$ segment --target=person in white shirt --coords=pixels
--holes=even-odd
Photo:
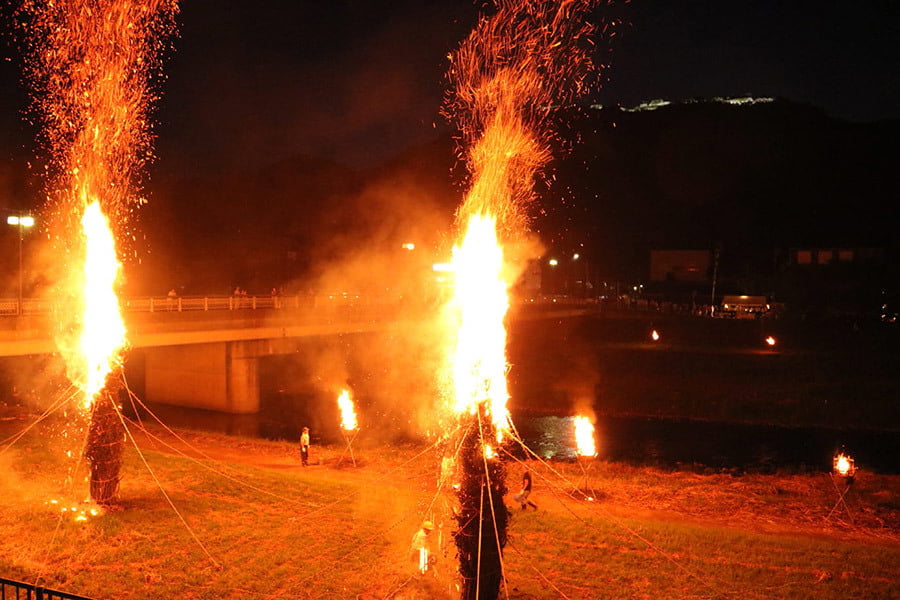
[[[300,447],[301,461],[303,466],[308,466],[309,452],[310,443],[309,428],[304,426],[300,438]]]

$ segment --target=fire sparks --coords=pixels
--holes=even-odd
[[[104,514],[102,507],[89,503],[79,503],[76,505],[67,505],[57,499],[52,499],[44,503],[52,508],[58,510],[64,517],[70,517],[75,522],[79,523],[88,521],[91,518]]]
[[[473,413],[483,406],[500,442],[509,427],[508,401],[505,317],[509,306],[508,290],[519,273],[513,265],[519,257],[510,257],[504,247],[528,234],[524,207],[534,199],[533,180],[550,159],[552,106],[564,104],[587,89],[592,70],[590,37],[594,28],[580,20],[594,5],[592,0],[552,2],[496,0],[496,13],[479,21],[479,25],[452,56],[448,77],[454,86],[446,107],[447,114],[460,124],[463,154],[472,177],[471,185],[457,216],[461,240],[454,252],[455,294],[452,304],[457,325],[455,347],[451,354],[455,411]]]
[[[598,455],[594,434],[594,425],[588,417],[582,416],[578,416],[574,418],[574,429],[575,433],[576,449],[579,456],[592,457]]]
[[[42,137],[51,159],[47,189],[55,215],[50,225],[66,275],[59,282],[59,294],[67,299],[56,320],[59,330],[57,340],[67,364],[70,379],[84,392],[87,409],[119,362],[126,334],[115,295],[115,283],[121,266],[116,254],[115,233],[129,233],[130,207],[144,202],[137,193],[141,167],[151,158],[148,113],[155,97],[150,88],[166,34],[173,28],[177,0],[68,0],[64,2],[24,1],[18,14],[20,27],[28,42],[27,75],[33,88],[33,105],[43,124]],[[82,308],[72,312],[72,304]]]
[[[354,405],[348,390],[344,389],[338,397],[337,401],[341,414],[341,426],[344,431],[355,431],[358,427],[358,423]]]

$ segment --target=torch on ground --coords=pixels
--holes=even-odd
[[[354,405],[349,390],[342,391],[337,400],[341,414],[341,430],[345,443],[345,449],[337,461],[338,467],[342,462],[345,456],[348,452],[353,466],[357,466],[352,446],[359,432],[359,427]]]
[[[577,416],[574,420],[574,434],[576,443],[577,459],[581,474],[572,491],[572,496],[592,502],[599,496],[592,486],[590,479],[590,471],[598,454],[595,436],[595,428],[593,422],[586,416]]]
[[[833,470],[829,473],[831,480],[833,486],[838,495],[838,499],[827,515],[826,520],[830,519],[836,512],[841,513],[839,509],[843,509],[851,523],[854,523],[853,517],[846,501],[846,497],[853,485],[858,469],[853,458],[841,452],[834,457],[833,462]],[[838,483],[838,479],[842,480],[843,486],[842,490]]]

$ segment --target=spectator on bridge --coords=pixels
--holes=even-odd
[[[174,305],[177,299],[178,295],[174,287],[168,291],[167,297],[167,307],[169,311],[173,310]]]

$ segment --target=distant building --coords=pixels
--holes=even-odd
[[[520,281],[521,289],[527,294],[536,294],[540,292],[542,288],[542,269],[541,260],[537,259],[535,260],[530,260],[521,276]]]
[[[856,248],[841,247],[837,248],[795,248],[790,251],[791,266],[798,267],[823,267],[839,265],[848,265],[865,266],[882,261],[884,257],[884,251],[880,248]]]
[[[796,247],[790,249],[780,273],[778,285],[780,295],[794,311],[825,316],[862,316],[875,314],[881,307],[881,296],[886,283],[886,272],[887,262],[884,248],[875,247],[825,247]]]
[[[705,283],[710,280],[711,252],[707,250],[650,250],[650,282]]]

